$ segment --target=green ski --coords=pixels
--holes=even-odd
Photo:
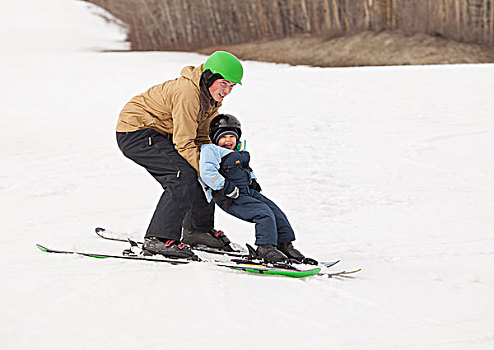
[[[94,253],[75,251],[51,249],[39,244],[36,244],[37,248],[43,252],[50,253],[77,255],[101,259],[118,259],[135,260],[157,262],[166,263],[174,265],[201,262],[210,263],[219,266],[239,271],[243,271],[255,274],[272,275],[276,275],[297,278],[303,278],[320,274],[322,268],[318,267],[307,269],[300,269],[288,265],[282,268],[264,265],[259,263],[248,261],[227,262],[211,261],[199,261],[180,259],[170,259],[153,256],[149,257],[136,255],[118,255]]]

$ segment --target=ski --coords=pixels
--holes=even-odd
[[[187,264],[193,260],[179,259],[168,259],[164,257],[154,256],[150,257],[133,255],[120,255],[106,254],[94,253],[75,251],[61,250],[51,249],[44,246],[40,244],[36,244],[37,248],[43,252],[49,253],[66,254],[78,255],[83,256],[102,259],[112,258],[119,259],[142,260],[146,261],[161,262],[173,264],[177,265],[180,264]]]
[[[100,237],[104,239],[109,240],[121,242],[131,242],[131,244],[136,243],[141,249],[144,242],[135,241],[128,237],[123,238],[123,235],[118,233],[101,227],[95,228],[95,233]],[[229,256],[233,257],[248,258],[251,256],[243,252],[238,251],[234,252],[228,252],[221,250],[204,246],[190,247],[196,251]],[[340,260],[334,260],[336,261],[320,262],[318,264],[322,267],[328,268],[333,266],[340,262]]]
[[[238,250],[231,252],[205,246],[200,245],[198,246],[191,246],[191,250],[197,251],[220,255],[226,255],[236,257],[248,257],[248,253]],[[109,240],[123,242],[128,242],[129,238],[127,237],[123,238],[121,235],[110,230],[104,228],[98,227],[95,229],[95,233],[100,237],[104,239]],[[143,242],[137,241],[135,242],[141,246],[142,246]],[[237,246],[235,243],[231,245]]]
[[[317,267],[308,269],[299,269],[287,264],[285,264],[278,266],[271,266],[252,261],[240,259],[237,261],[226,262],[201,260],[198,261],[182,259],[172,259],[153,256],[149,257],[135,254],[128,252],[127,255],[104,254],[65,250],[60,250],[48,248],[40,244],[35,244],[40,251],[47,253],[51,253],[73,255],[77,255],[94,258],[103,259],[120,259],[159,262],[175,265],[193,263],[199,262],[208,263],[221,267],[223,267],[235,270],[258,274],[272,275],[276,275],[297,278],[301,278],[318,275],[321,271],[321,267]]]

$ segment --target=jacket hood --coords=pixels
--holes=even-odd
[[[181,72],[181,76],[191,81],[199,88],[200,88],[200,82],[203,68],[204,64],[200,65],[196,67],[192,66],[187,66],[183,68]]]
[[[221,102],[216,102],[211,96],[209,90],[204,81],[201,81],[202,74],[204,63],[196,67],[190,66],[184,67],[181,72],[181,76],[187,79],[197,86],[199,90],[199,96],[201,108],[203,112],[208,111],[212,106],[217,107],[221,106]]]

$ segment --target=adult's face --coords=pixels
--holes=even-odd
[[[232,88],[237,84],[224,79],[218,79],[214,81],[214,82],[209,88],[210,93],[213,99],[217,102],[221,102],[232,90]]]

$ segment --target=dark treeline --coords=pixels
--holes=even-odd
[[[490,45],[494,45],[494,0],[89,0],[103,7],[129,25],[129,37],[133,50],[192,50],[201,48],[242,43],[265,39],[278,39],[306,33],[333,37],[365,31],[399,30],[405,33],[425,33],[464,42]]]

